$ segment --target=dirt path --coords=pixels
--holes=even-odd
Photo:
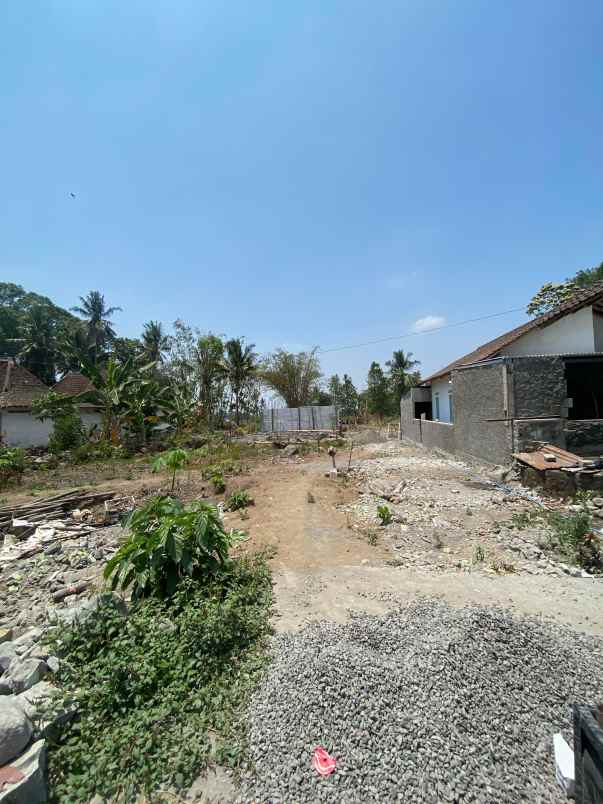
[[[385,543],[371,545],[365,536],[350,527],[350,517],[334,506],[344,506],[359,496],[354,485],[331,480],[324,476],[330,464],[325,458],[308,458],[303,461],[278,459],[273,463],[258,466],[247,484],[257,502],[243,521],[238,514],[227,514],[227,525],[246,529],[251,536],[244,549],[251,550],[269,547],[276,550],[273,560],[277,609],[275,624],[276,630],[294,630],[313,620],[327,619],[344,622],[353,611],[379,614],[422,595],[441,597],[457,607],[472,603],[501,606],[518,613],[545,617],[590,633],[603,634],[603,584],[600,580],[540,575],[533,577],[525,574],[491,575],[481,571],[474,572],[393,566],[385,562],[393,556]]]

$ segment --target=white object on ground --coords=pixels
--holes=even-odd
[[[568,797],[574,797],[574,792],[575,775],[574,766],[574,753],[560,732],[553,736],[553,740],[556,770],[556,778],[558,783]]]

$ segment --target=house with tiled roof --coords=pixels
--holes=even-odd
[[[50,420],[40,421],[31,414],[31,402],[52,390],[24,367],[18,365],[13,358],[0,358],[0,431],[1,443],[11,446],[28,447],[47,446],[53,425]],[[76,396],[86,391],[95,390],[88,378],[78,373],[68,373],[53,387],[52,391],[69,396]],[[101,412],[93,405],[85,403],[78,406],[83,425],[88,429],[101,426]]]
[[[579,292],[558,307],[515,328],[461,357],[424,379],[404,396],[401,403],[401,436],[452,452],[474,456],[495,463],[505,463],[515,453],[537,441],[544,441],[581,454],[603,454],[603,282]]]

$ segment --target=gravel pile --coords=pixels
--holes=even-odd
[[[571,739],[571,703],[598,701],[603,685],[603,641],[539,621],[513,618],[500,610],[480,608],[454,609],[438,601],[423,600],[383,618],[360,615],[346,625],[321,624],[275,638],[273,663],[254,697],[249,714],[250,764],[243,774],[239,801],[278,802],[497,802],[560,802],[564,799],[556,785],[551,736],[560,729]],[[312,750],[320,744],[337,758],[336,772],[322,779],[311,767]]]

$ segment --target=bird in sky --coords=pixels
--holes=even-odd
[[[75,193],[71,192],[70,195],[73,199],[74,198],[76,197]]]

